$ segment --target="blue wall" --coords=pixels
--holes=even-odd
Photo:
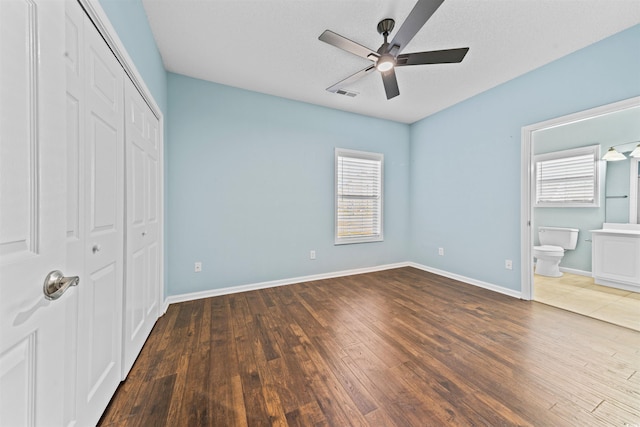
[[[168,295],[409,260],[520,291],[520,133],[523,126],[640,94],[640,26],[634,27],[409,126],[308,105],[165,73],[140,0],[99,0],[165,116],[165,273]],[[337,146],[385,153],[385,243],[333,246],[333,148]],[[193,261],[203,261],[203,273],[193,273]],[[514,260],[513,272],[503,269],[506,258]],[[308,250],[315,249],[319,259],[310,262]],[[437,247],[445,247],[445,257],[437,256]]]
[[[199,291],[405,261],[408,257],[409,126],[288,100],[169,73],[169,189],[169,295]],[[385,179],[384,242],[334,246],[334,151],[336,147],[384,153],[385,159]],[[194,261],[203,262],[203,272],[194,273]],[[317,250],[317,260],[309,260],[309,250]]]
[[[419,263],[515,290],[520,290],[520,182],[521,128],[526,125],[640,95],[640,24],[629,29],[415,123],[411,128],[411,176],[410,181],[411,259]],[[514,260],[513,270],[504,269],[505,258]],[[445,247],[445,256],[438,256],[437,247]]]

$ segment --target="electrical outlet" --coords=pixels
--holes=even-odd
[[[202,270],[202,262],[195,262],[194,267],[194,271],[197,272],[201,272]]]
[[[316,252],[315,250],[311,250],[309,256],[310,260],[315,260],[316,258]]]
[[[506,261],[505,259],[505,269],[510,270],[512,270],[513,267],[512,260],[507,259]]]
[[[444,248],[440,247],[439,249],[438,247],[438,255],[443,256],[444,256]]]

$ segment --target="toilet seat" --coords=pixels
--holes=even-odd
[[[552,255],[556,254],[559,255],[564,254],[564,250],[562,247],[550,245],[544,245],[540,246],[534,246],[534,251],[535,251],[541,254]]]

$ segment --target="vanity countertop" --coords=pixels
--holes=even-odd
[[[602,229],[596,230],[589,230],[593,233],[602,234],[613,234],[635,236],[640,236],[640,224],[633,224],[611,223],[604,223]]]

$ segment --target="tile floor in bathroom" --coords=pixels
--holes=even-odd
[[[636,330],[640,332],[640,293],[606,287],[595,284],[593,278],[569,273],[565,273],[562,277],[556,278],[534,275],[534,300],[546,304]]]

